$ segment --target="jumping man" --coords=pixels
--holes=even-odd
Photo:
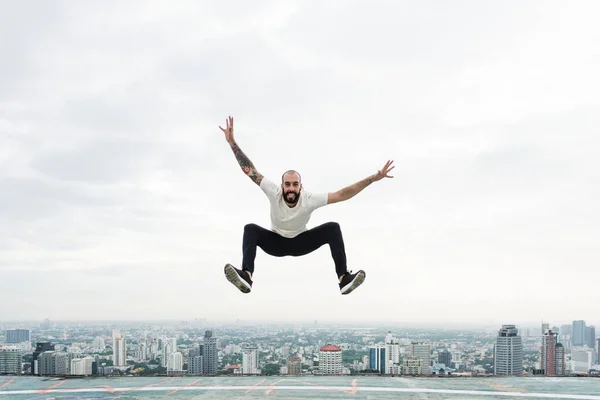
[[[342,296],[348,294],[364,282],[366,275],[363,270],[353,273],[347,270],[345,248],[340,226],[337,222],[328,222],[307,230],[307,224],[313,211],[326,205],[350,199],[369,185],[384,178],[394,178],[388,174],[394,167],[391,161],[387,161],[383,168],[376,173],[354,184],[335,192],[327,193],[311,193],[303,190],[300,174],[293,170],[286,171],[282,176],[282,183],[278,185],[261,174],[236,143],[234,138],[233,117],[226,119],[226,128],[219,127],[223,132],[243,172],[260,187],[270,201],[270,209],[271,229],[269,230],[255,224],[248,224],[244,226],[242,270],[238,269],[227,263],[224,269],[226,278],[243,293],[250,293],[253,282],[252,278],[257,245],[266,253],[275,257],[307,255],[325,244],[329,244]]]

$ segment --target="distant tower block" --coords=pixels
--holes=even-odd
[[[523,349],[522,340],[515,325],[502,325],[502,327],[498,332],[498,334],[494,348],[494,375],[521,375],[523,371]]]

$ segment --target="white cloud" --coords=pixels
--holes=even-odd
[[[383,2],[232,1],[226,2],[159,2],[83,4],[0,4],[0,34],[13,39],[0,42],[0,51],[9,62],[0,64],[0,271],[0,302],[25,294],[28,301],[15,304],[0,319],[111,318],[318,319],[414,321],[448,323],[490,321],[509,323],[520,321],[594,319],[600,215],[595,204],[600,192],[598,154],[600,31],[595,21],[598,4],[453,2]],[[258,251],[253,294],[244,297],[224,279],[222,268],[227,261],[240,265],[242,229],[249,221],[269,226],[268,203],[261,190],[242,174],[218,127],[229,114],[236,118],[236,140],[262,173],[275,180],[290,167],[301,171],[306,191],[334,191],[372,174],[389,159],[395,159],[394,179],[377,183],[347,202],[316,211],[310,226],[333,220],[341,223],[351,270],[366,269],[367,283],[349,297],[340,296],[328,247],[301,258],[274,258]]]

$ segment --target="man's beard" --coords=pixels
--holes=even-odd
[[[293,191],[290,191],[284,194],[284,200],[287,204],[294,205],[298,202],[299,198],[299,193],[297,193]],[[289,196],[292,194],[293,194],[293,196]]]

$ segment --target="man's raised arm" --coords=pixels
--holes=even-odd
[[[258,185],[262,182],[263,176],[258,172],[253,164],[247,156],[243,152],[240,148],[235,141],[233,133],[233,117],[229,116],[226,122],[226,127],[225,129],[220,126],[219,127],[225,134],[226,140],[229,144],[243,172],[254,182]]]
[[[390,178],[394,177],[387,174],[396,166],[391,166],[393,161],[388,160],[384,167],[375,174],[368,177],[351,185],[339,190],[335,192],[328,193],[328,199],[327,204],[330,204],[338,202],[347,200],[353,197],[361,191],[372,183],[380,180],[385,177]]]

